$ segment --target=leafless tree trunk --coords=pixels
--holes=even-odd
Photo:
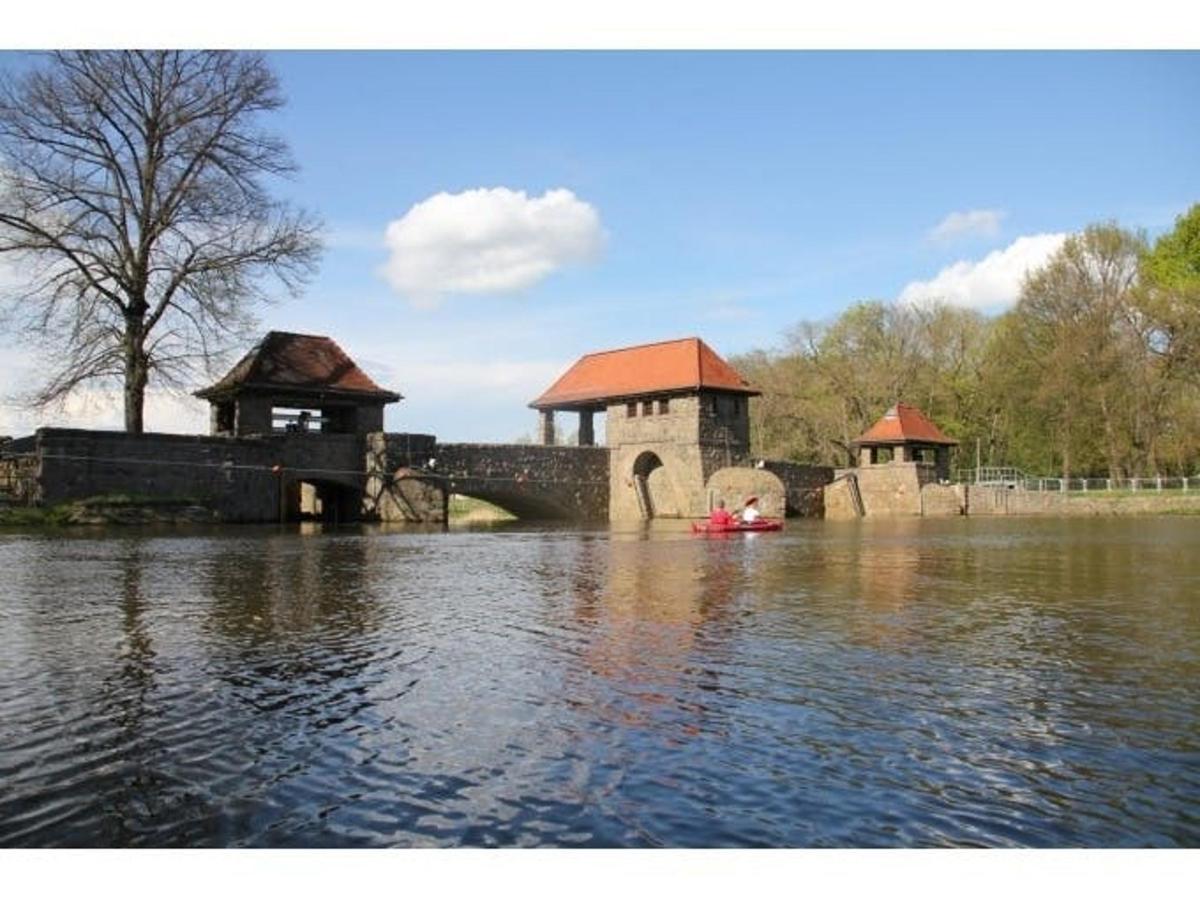
[[[225,350],[248,335],[254,302],[268,300],[264,281],[273,281],[294,294],[314,268],[319,254],[319,222],[270,196],[267,183],[296,169],[283,141],[261,130],[258,119],[284,103],[275,77],[260,55],[217,51],[88,51],[51,53],[46,65],[0,83],[0,254],[16,262],[28,278],[23,287],[0,299],[19,332],[55,348],[53,372],[28,401],[41,406],[61,400],[86,383],[123,384],[126,431],[142,432],[145,391],[151,380],[179,388],[210,370]]]

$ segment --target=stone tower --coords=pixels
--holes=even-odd
[[[709,481],[718,470],[746,466],[749,461],[749,399],[759,394],[736,371],[699,338],[688,338],[588,354],[580,359],[530,406],[539,411],[542,443],[555,443],[555,412],[578,412],[580,445],[594,444],[593,415],[605,412],[606,442],[610,450],[610,519],[621,520],[657,517],[696,517],[706,515],[710,507]]]

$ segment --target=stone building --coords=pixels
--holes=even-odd
[[[330,337],[271,331],[217,383],[194,394],[210,403],[210,430],[212,437],[289,439],[286,456],[302,467],[279,465],[280,518],[309,517],[345,521],[359,518],[363,512],[362,463],[367,435],[383,432],[384,406],[402,399],[400,394],[379,387]]]
[[[850,445],[857,450],[859,468],[889,463],[918,465],[927,470],[931,467],[934,480],[947,481],[950,475],[949,455],[951,449],[959,443],[948,437],[916,407],[897,402],[875,423]]]
[[[554,444],[557,412],[578,413],[580,445],[594,444],[594,414],[604,412],[610,460],[609,518],[615,520],[662,517],[697,517],[706,515],[718,496],[733,507],[753,493],[767,515],[783,515],[786,491],[781,480],[770,472],[752,467],[750,457],[749,402],[758,392],[703,341],[694,337],[593,353],[583,356],[529,406],[539,411],[541,442]]]
[[[271,331],[218,382],[194,395],[211,403],[210,434],[237,437],[308,431],[326,434],[364,435],[382,431],[385,405],[402,399],[400,394],[378,387],[330,337]]]
[[[965,497],[958,487],[948,484],[950,473],[950,451],[958,442],[947,436],[917,408],[898,402],[850,445],[857,455],[857,467],[838,472],[835,481],[825,489],[826,518],[842,518],[920,515],[958,515],[965,510]]]

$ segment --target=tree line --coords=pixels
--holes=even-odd
[[[1095,224],[1069,237],[1042,267],[1027,274],[1014,307],[994,317],[932,299],[915,305],[872,300],[856,303],[831,322],[801,322],[787,333],[782,350],[750,352],[731,361],[763,394],[751,409],[751,438],[755,453],[815,464],[843,466],[851,462],[850,443],[897,400],[918,406],[959,444],[955,466],[1013,466],[1030,473],[1112,478],[1196,474],[1200,469],[1200,207],[1199,203],[1177,219],[1173,229],[1151,244],[1143,235],[1111,223]]]

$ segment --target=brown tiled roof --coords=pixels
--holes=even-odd
[[[913,443],[956,445],[959,443],[948,437],[916,407],[898,403],[892,407],[873,425],[852,443],[859,445]]]
[[[224,394],[236,393],[246,389],[284,389],[302,392],[314,391],[356,394],[389,402],[401,399],[399,394],[381,388],[354,363],[330,337],[271,331],[222,378],[212,386],[196,392],[195,396],[205,399]]]
[[[754,395],[761,393],[749,385],[736,371],[701,340],[695,337],[587,354],[582,357],[545,392],[529,405],[534,408],[574,407],[594,405],[621,398],[672,391],[707,389]]]

